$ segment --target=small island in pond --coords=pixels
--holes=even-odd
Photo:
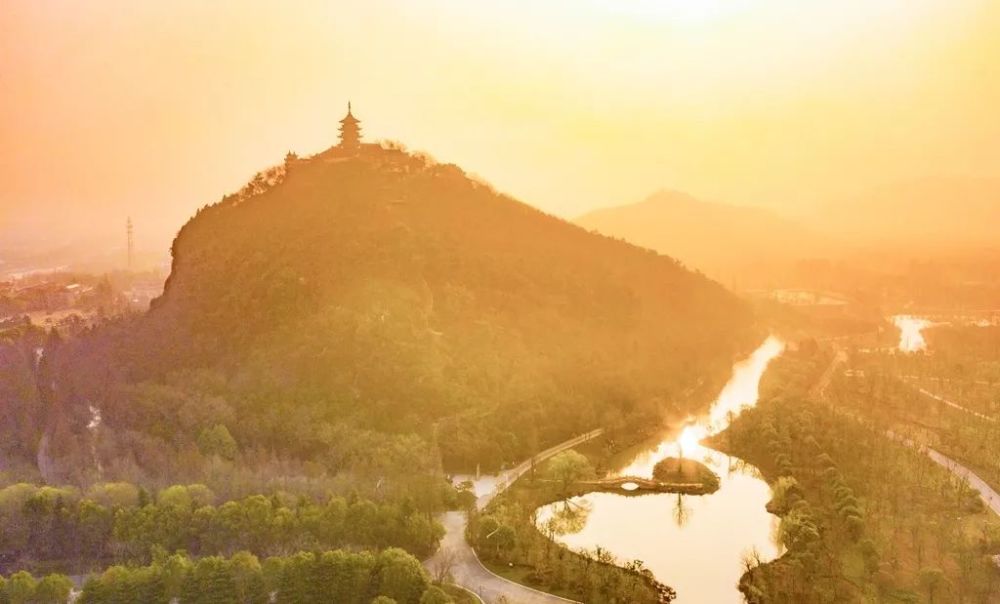
[[[672,493],[694,495],[703,495],[715,492],[720,486],[719,477],[706,466],[698,461],[684,458],[668,457],[654,465],[653,478],[648,478],[633,476],[614,476],[601,479],[578,480],[574,483],[576,487],[591,490],[615,492],[626,495],[640,495],[652,493]]]
[[[673,485],[691,487],[698,493],[710,493],[716,491],[719,487],[719,477],[704,464],[695,460],[681,457],[667,457],[657,463],[653,470],[653,477],[656,481]]]

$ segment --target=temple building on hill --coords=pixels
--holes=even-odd
[[[346,116],[340,120],[339,136],[340,140],[339,144],[340,148],[346,151],[356,152],[360,150],[361,144],[360,135],[361,137],[360,121],[352,114],[350,101],[348,104],[348,111]]]
[[[379,151],[381,145],[364,143],[361,140],[361,133],[360,120],[353,116],[351,102],[347,103],[347,113],[339,122],[339,143],[316,156],[320,159],[331,162],[344,161],[370,155]]]
[[[339,143],[320,153],[304,160],[290,152],[285,159],[286,168],[298,163],[318,160],[327,163],[337,163],[358,160],[395,171],[414,171],[426,166],[427,161],[405,152],[401,145],[384,141],[380,143],[362,143],[360,120],[353,115],[351,103],[347,103],[347,113],[339,122]]]

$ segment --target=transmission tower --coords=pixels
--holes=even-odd
[[[128,217],[126,225],[127,235],[127,267],[130,272],[133,268],[134,256],[134,243],[133,224],[130,217]]]

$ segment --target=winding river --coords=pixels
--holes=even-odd
[[[633,496],[597,492],[544,506],[538,510],[537,526],[552,538],[570,549],[593,551],[599,547],[613,555],[619,562],[639,560],[661,581],[676,589],[679,602],[743,602],[736,585],[744,571],[743,560],[754,551],[762,562],[774,559],[783,551],[776,541],[778,519],[764,510],[772,492],[755,467],[700,444],[700,439],[723,430],[742,409],[757,403],[759,381],[768,364],[784,350],[784,343],[772,336],[747,358],[735,364],[732,376],[704,417],[697,418],[680,432],[647,447],[627,459],[608,475],[651,477],[654,464],[665,457],[681,455],[702,461],[720,476],[720,489],[710,496],[684,496],[664,493]]]

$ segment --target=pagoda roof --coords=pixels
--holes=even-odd
[[[339,121],[342,123],[357,123],[361,122],[352,114],[351,108],[351,105],[352,104],[348,103],[348,111],[345,117]]]

